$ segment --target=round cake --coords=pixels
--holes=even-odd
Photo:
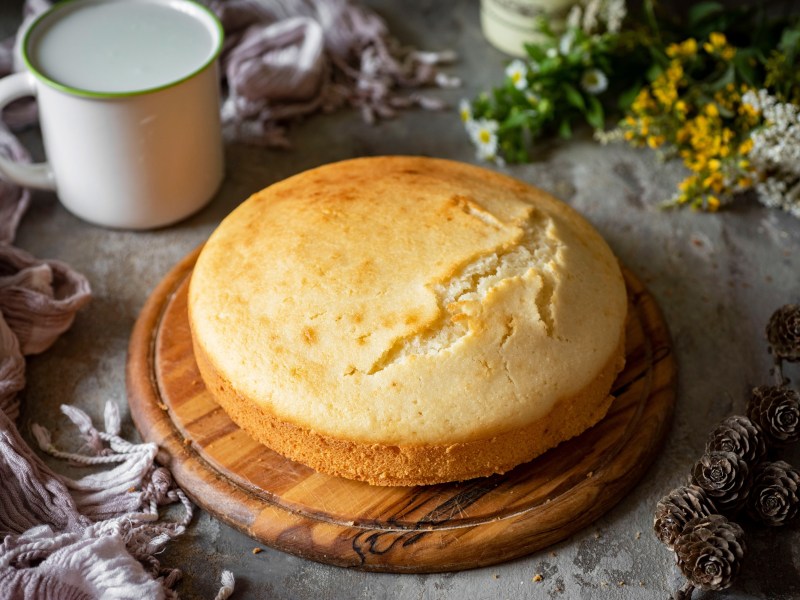
[[[452,161],[415,157],[374,157],[329,164],[283,180],[253,195],[222,222],[201,251],[189,287],[189,315],[195,354],[205,385],[234,422],[272,450],[324,473],[384,485],[417,485],[460,480],[505,472],[589,428],[607,413],[613,381],[623,366],[627,297],[618,262],[600,235],[575,211],[538,188],[489,170]]]

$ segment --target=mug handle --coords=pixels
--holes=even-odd
[[[28,164],[15,162],[4,157],[0,156],[0,174],[10,181],[21,186],[54,191],[56,189],[54,176],[49,163]],[[0,79],[0,110],[13,101],[23,97],[37,95],[35,80],[29,72],[20,72]]]

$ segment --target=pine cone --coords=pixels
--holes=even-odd
[[[738,573],[745,553],[744,533],[741,527],[735,523],[729,521],[721,514],[690,520],[686,525],[685,531],[675,542],[676,561],[681,571],[691,584],[706,590],[719,590],[728,588]]]
[[[784,461],[763,463],[757,467],[748,500],[748,513],[754,519],[766,525],[773,526],[781,526],[791,521],[797,514],[800,507],[800,472]]]
[[[748,417],[760,426],[766,436],[768,443],[777,446],[783,446],[800,440],[800,394],[792,388],[771,386],[760,386],[753,389],[748,406]]]
[[[683,531],[686,523],[692,519],[699,517],[707,516],[716,512],[716,508],[703,490],[697,486],[691,485],[674,489],[657,503],[654,519],[654,530],[657,537],[662,543],[672,549],[677,538]]]
[[[800,305],[785,305],[773,313],[768,323],[766,330],[767,338],[774,354],[779,358],[794,362],[800,361]]]
[[[752,468],[766,455],[766,446],[765,437],[760,427],[747,417],[736,415],[727,418],[720,422],[710,434],[706,446],[706,453],[717,451],[732,452],[736,454]]]
[[[702,488],[720,511],[724,513],[732,513],[741,508],[746,500],[749,483],[749,470],[746,462],[732,452],[715,451],[703,455],[695,464],[691,474],[691,482]]]

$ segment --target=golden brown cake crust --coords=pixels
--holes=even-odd
[[[616,376],[624,366],[624,337],[619,342],[617,351],[593,383],[578,395],[557,401],[553,411],[537,421],[487,438],[463,443],[399,446],[353,442],[325,435],[278,419],[260,406],[241,397],[210,363],[200,344],[195,344],[195,356],[204,382],[231,419],[256,440],[282,455],[327,474],[358,480],[381,486],[405,486],[426,485],[463,480],[503,473],[540,455],[562,442],[578,435],[602,419],[613,401],[608,392]]]

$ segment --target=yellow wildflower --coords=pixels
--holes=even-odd
[[[679,190],[682,192],[687,192],[690,188],[694,186],[696,182],[696,176],[689,176],[679,183]]]
[[[726,36],[722,33],[718,32],[712,32],[709,36],[708,42],[704,43],[703,46],[704,50],[709,54],[714,55],[718,55],[724,60],[729,61],[733,59],[736,53],[736,49],[732,46],[728,44]]]
[[[646,112],[653,107],[652,99],[647,89],[642,89],[639,93],[634,101],[631,106],[632,111],[635,113],[642,113]]]
[[[703,47],[706,52],[710,54],[713,54],[721,50],[727,46],[727,38],[723,33],[717,32],[712,32],[709,36],[708,42],[704,43]]]
[[[735,134],[734,133],[731,129],[727,128],[723,128],[722,133],[722,138],[723,142],[727,144],[728,143],[732,140]]]
[[[720,193],[723,188],[723,178],[721,173],[716,172],[711,174],[703,180],[702,184],[704,188],[708,189],[712,189],[716,193]]]
[[[713,45],[717,47],[721,47],[727,44],[727,39],[724,33],[718,32],[712,32],[709,36],[709,40]]]
[[[698,92],[693,76],[696,65],[691,59],[699,51],[712,54],[712,63],[733,59],[737,51],[721,32],[713,32],[704,42],[688,39],[667,48],[669,62],[659,76],[648,86],[641,90],[620,126],[625,137],[632,145],[649,147],[655,149],[668,148],[680,157],[691,173],[679,185],[671,201],[707,211],[718,211],[730,194],[753,187],[754,170],[746,159],[754,146],[748,135],[763,119],[758,110],[742,102],[743,93],[750,91],[749,86],[729,83],[706,96]]]
[[[682,81],[684,73],[683,66],[679,60],[671,60],[669,67],[652,83],[652,93],[656,100],[665,108],[670,108],[676,101],[678,97],[678,88]]]
[[[686,166],[691,170],[696,172],[700,172],[704,170],[706,166],[707,162],[705,155],[701,154],[696,154],[687,161],[685,161]]]
[[[739,114],[748,118],[752,118],[754,119],[758,117],[760,111],[750,104],[744,103],[740,103],[738,110]]]
[[[681,44],[681,49],[684,56],[692,56],[697,53],[698,47],[696,40],[693,38],[689,38]]]
[[[688,39],[679,44],[672,44],[666,49],[667,56],[671,58],[686,57],[693,57],[697,52],[698,46],[696,41],[693,37]]]
[[[677,83],[683,76],[684,72],[682,63],[678,60],[672,60],[670,64],[665,73],[667,80],[671,82]]]
[[[663,107],[667,108],[671,107],[676,100],[678,95],[677,91],[674,86],[667,86],[661,87],[654,87],[653,92],[656,98]]]

